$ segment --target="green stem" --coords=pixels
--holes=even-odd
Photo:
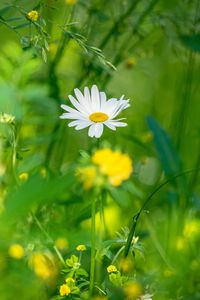
[[[36,216],[37,215],[32,214],[33,219],[34,219],[36,224],[37,224],[38,227],[41,231],[46,237],[53,246],[53,248],[57,255],[59,259],[63,266],[65,266],[65,262],[60,252],[56,246],[55,247],[54,242],[53,240],[46,230],[44,228]]]
[[[96,239],[96,226],[95,218],[96,212],[95,203],[96,199],[94,198],[92,202],[91,215],[91,257],[90,274],[90,289],[89,287],[90,293],[90,297],[93,293],[94,286],[95,268],[95,257]]]

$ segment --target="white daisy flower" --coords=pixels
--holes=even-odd
[[[114,119],[123,110],[130,107],[129,100],[124,100],[122,96],[119,100],[115,98],[107,99],[105,93],[99,91],[97,86],[93,85],[90,92],[89,88],[87,87],[84,88],[84,94],[82,94],[80,90],[76,88],[74,91],[77,98],[75,98],[69,94],[69,98],[74,108],[72,108],[64,104],[60,106],[66,111],[59,117],[62,119],[70,119],[74,120],[67,125],[70,127],[74,126],[76,130],[80,130],[89,126],[88,135],[92,137],[100,138],[103,132],[104,125],[112,130],[116,130],[116,127],[124,127],[128,124],[121,122],[124,119]]]

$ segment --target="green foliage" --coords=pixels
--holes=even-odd
[[[199,171],[200,167],[199,118],[200,111],[199,98],[200,89],[199,82],[200,75],[199,60],[200,43],[199,22],[199,1],[118,0],[114,1],[58,0],[9,1],[0,2],[0,26],[1,34],[0,57],[0,275],[0,300],[10,300],[18,296],[21,300],[80,299],[124,300],[131,299],[176,300],[180,299],[195,300],[200,299],[199,274],[199,232],[200,198]],[[119,98],[124,93],[124,99],[130,98],[130,107],[123,113],[129,126],[113,131],[107,128],[100,141],[88,137],[85,129],[80,131],[67,127],[67,120],[60,120],[61,104],[71,105],[67,96],[76,88],[82,90],[96,83],[100,90],[105,92],[108,98]],[[113,186],[109,178],[95,165],[96,179],[87,190],[78,178],[78,169],[94,165],[91,158],[98,148],[118,149],[129,156],[133,162],[133,173],[118,186]],[[124,289],[133,282],[137,282],[140,293],[127,295]],[[91,242],[91,206],[96,220],[95,241]],[[59,288],[67,284],[66,294],[62,297]],[[85,252],[77,250],[77,244],[87,245]],[[108,273],[107,267],[114,264],[117,272]],[[28,16],[31,11],[37,11],[35,19]],[[92,273],[91,261],[95,265],[94,279]]]

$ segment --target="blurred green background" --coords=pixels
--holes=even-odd
[[[0,1],[0,27],[1,33],[0,56],[0,233],[0,299],[9,300],[17,296],[23,299],[52,299],[57,293],[61,279],[59,262],[55,258],[54,244],[61,238],[64,246],[60,248],[64,258],[72,254],[77,244],[86,244],[90,249],[90,204],[88,196],[79,183],[74,171],[81,162],[81,158],[95,150],[96,142],[87,136],[87,130],[77,131],[67,126],[67,121],[59,119],[61,103],[70,104],[67,95],[72,94],[75,87],[80,89],[95,84],[110,97],[130,99],[131,107],[124,112],[128,124],[127,128],[120,128],[115,132],[106,129],[100,140],[100,147],[110,147],[129,154],[133,162],[134,171],[129,181],[108,195],[105,204],[105,215],[108,232],[103,236],[104,240],[113,240],[110,252],[114,255],[119,248],[115,245],[116,232],[123,227],[130,227],[132,218],[144,202],[147,196],[166,180],[170,181],[158,191],[147,205],[148,212],[141,215],[136,232],[141,244],[142,254],[136,252],[130,275],[139,281],[144,291],[149,292],[154,300],[185,299],[200,299],[199,212],[200,125],[199,121],[200,109],[199,99],[200,57],[200,1],[159,0],[87,0],[53,0],[17,1]],[[30,268],[30,256],[39,251],[45,255],[51,277],[45,280]],[[9,254],[9,247],[16,243],[22,245],[25,252],[22,259],[17,259]],[[101,251],[104,246],[103,242],[99,247],[102,263],[99,284],[102,280],[110,258]],[[38,11],[39,17],[36,22],[28,19],[27,14],[33,10]],[[84,258],[85,269],[89,270],[89,249]],[[114,292],[108,299],[127,299]],[[8,114],[15,117],[14,123],[2,117]],[[172,177],[183,172],[177,179]]]

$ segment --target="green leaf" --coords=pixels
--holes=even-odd
[[[3,7],[5,8],[0,9],[0,16],[2,16],[9,10],[13,7],[12,5],[8,5],[8,6]]]
[[[52,178],[48,180],[44,179],[38,174],[34,175],[28,180],[24,183],[22,183],[19,187],[15,187],[9,190],[7,194],[7,198],[5,202],[5,209],[4,213],[2,217],[6,219],[10,219],[14,220],[24,215],[32,208],[33,204],[37,204],[46,203],[57,199],[61,193],[70,187],[73,183],[73,177],[71,173],[65,176],[61,177]]]
[[[31,25],[31,23],[29,22],[25,22],[27,23],[19,24],[19,25],[12,27],[15,29],[19,29],[24,28]]]
[[[116,203],[121,207],[124,207],[125,208],[129,206],[130,200],[128,192],[122,189],[114,188],[110,188],[109,191],[111,195],[111,196]]]
[[[76,271],[76,275],[81,276],[88,277],[88,273],[82,268],[81,268]]]
[[[153,133],[154,137],[154,143],[158,156],[159,159],[163,169],[164,170],[166,175],[169,177],[173,176],[180,172],[182,168],[180,158],[173,143],[171,139],[164,129],[151,117],[147,117],[147,121],[149,128]]]
[[[180,38],[184,46],[196,52],[200,52],[200,34],[194,34],[192,35],[182,35]]]

